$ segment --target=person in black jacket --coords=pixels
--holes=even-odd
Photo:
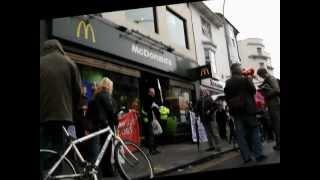
[[[231,113],[235,120],[236,133],[239,146],[242,157],[245,163],[251,162],[251,152],[257,161],[263,161],[266,157],[262,152],[262,145],[259,134],[259,130],[257,121],[256,116],[257,111],[254,96],[256,92],[256,89],[251,79],[241,76],[241,64],[232,64],[231,69],[232,77],[227,80],[226,85],[224,90],[226,99]]]
[[[44,55],[40,59],[40,148],[54,150],[60,153],[63,151],[66,144],[66,138],[62,128],[64,125],[66,129],[74,123],[74,116],[79,105],[81,93],[81,81],[80,74],[76,65],[65,53],[59,41],[55,40],[49,40],[44,43],[44,50],[43,48]],[[51,167],[43,167],[43,162],[48,162],[46,158],[40,157],[40,173],[44,169]]]
[[[216,112],[216,119],[218,124],[220,137],[224,140],[227,141],[227,131],[226,129],[227,125],[228,117],[224,108],[223,107],[222,101],[218,102],[218,108]]]
[[[113,87],[113,82],[108,78],[106,77],[101,80],[95,93],[93,100],[89,103],[88,107],[87,120],[89,121],[88,126],[89,132],[94,132],[109,126],[114,130],[114,129],[117,124],[116,112],[115,103],[112,97]],[[96,137],[91,140],[91,144],[89,152],[89,159],[92,163],[97,157],[98,153],[105,141],[108,134],[105,134],[100,136]],[[100,168],[102,168],[103,176],[107,177],[114,176],[114,169],[112,165],[110,160],[112,151],[112,146],[109,145],[106,151],[105,158],[101,162]]]
[[[261,88],[262,93],[265,98],[268,109],[273,130],[274,130],[276,137],[276,145],[274,146],[274,150],[276,150],[280,151],[280,87],[279,82],[276,78],[269,74],[267,70],[263,68],[260,68],[257,72],[258,75],[264,79],[264,81]]]
[[[149,149],[150,154],[153,155],[160,153],[161,152],[157,150],[157,146],[155,142],[155,138],[152,125],[153,118],[156,118],[159,122],[160,120],[160,115],[159,108],[155,101],[155,89],[151,87],[151,88],[148,89],[148,93],[145,99],[144,98],[144,103],[143,107],[147,114],[148,121],[147,124],[147,136],[146,134],[147,145]],[[154,113],[154,117],[153,115]]]
[[[204,89],[201,89],[200,94],[201,92],[201,96],[198,102],[197,102],[195,111],[197,116],[200,116],[200,119],[205,129],[207,136],[209,148],[208,147],[207,151],[211,151],[215,150],[219,152],[220,151],[221,151],[219,134],[218,133],[218,125],[216,121],[216,117],[215,115],[217,108],[217,104],[214,103],[212,98],[210,96],[208,91]]]

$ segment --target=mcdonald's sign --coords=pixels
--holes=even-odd
[[[210,75],[209,68],[207,67],[203,67],[205,68],[201,68],[200,71],[200,77],[203,78],[201,77],[206,77]]]
[[[199,80],[208,78],[212,78],[211,66],[212,65],[209,64],[199,67],[196,68],[191,70],[192,79],[195,80]]]
[[[89,31],[90,33],[92,42],[94,43],[96,42],[94,30],[91,24],[89,23],[85,23],[85,21],[81,20],[78,24],[76,31],[76,35],[78,39],[79,38],[81,37],[81,32],[85,33],[84,34],[84,37],[87,41],[89,38]]]
[[[208,63],[207,65],[199,67],[198,74],[200,75],[197,75],[201,78],[199,79],[212,78],[211,67],[210,63],[209,65]]]

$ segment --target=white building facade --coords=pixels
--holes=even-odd
[[[225,36],[224,24],[224,20],[222,16],[213,12],[202,2],[194,2],[190,3],[189,7],[191,11],[193,27],[194,37],[195,43],[196,57],[200,66],[210,63],[211,64],[212,78],[205,79],[201,80],[201,85],[209,89],[212,94],[220,93],[223,92],[225,82],[230,76],[230,63],[239,62],[238,50],[236,42],[236,34],[239,32],[227,21],[226,25],[227,29],[227,35]],[[229,53],[231,62],[229,61],[228,54],[227,41],[229,48]]]
[[[273,74],[273,67],[271,61],[270,53],[269,53],[265,50],[265,46],[263,42],[263,39],[257,38],[249,38],[242,40],[238,41],[239,51],[242,66],[247,69],[248,68],[253,68],[256,73],[258,69],[262,67],[266,69],[267,69],[270,74]],[[262,79],[258,77],[253,81],[257,84],[262,81]]]

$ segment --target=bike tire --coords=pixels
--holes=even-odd
[[[46,179],[45,179],[46,173],[43,174],[40,168],[40,179],[45,180],[52,179],[57,179],[54,177],[63,174],[77,174],[76,168],[75,167],[71,161],[66,157],[61,161],[61,162],[57,168],[58,170],[60,167],[62,172],[58,174],[53,173],[54,175],[55,176],[50,176]],[[61,156],[55,151],[48,149],[40,149],[40,167],[41,165],[41,158],[46,157],[50,158],[51,160],[52,161],[48,160],[42,164],[45,168],[52,168],[54,164]],[[75,178],[64,178],[67,179],[77,179]],[[46,169],[48,170],[50,169]]]
[[[114,154],[116,166],[119,171],[120,176],[124,179],[127,180],[137,179],[144,178],[152,179],[154,176],[154,172],[152,164],[150,159],[147,155],[139,146],[134,143],[129,141],[126,141],[124,142],[127,147],[135,149],[135,151],[131,153],[133,153],[139,160],[138,161],[133,158],[129,153],[125,153],[126,151],[121,143],[118,143],[115,148]]]

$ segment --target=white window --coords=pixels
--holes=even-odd
[[[213,50],[206,48],[204,49],[205,55],[205,60],[206,64],[210,64],[211,62],[211,66],[212,74],[216,74],[217,72],[216,62],[215,58],[215,54]]]
[[[169,9],[167,9],[167,25],[169,37],[171,41],[182,47],[189,49],[188,39],[187,36],[186,31],[187,33],[186,26],[186,20],[179,16]]]

